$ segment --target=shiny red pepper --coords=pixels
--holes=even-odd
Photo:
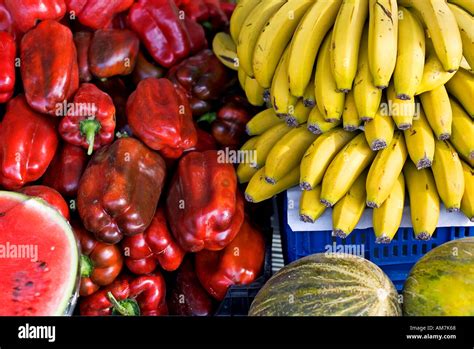
[[[138,0],[130,9],[128,17],[129,27],[136,32],[152,57],[161,65],[168,68],[174,65],[192,53],[204,48],[207,44],[204,31],[202,27],[198,25],[193,25],[193,21],[180,16],[178,9],[173,0]]]
[[[227,246],[234,238],[242,225],[244,217],[244,209],[242,197],[237,189],[237,181],[234,168],[231,164],[219,159],[218,151],[207,151],[205,152],[192,152],[186,155],[180,160],[177,170],[170,187],[167,199],[167,215],[169,224],[174,236],[186,251],[195,252],[205,249],[212,250],[220,250]]]
[[[150,62],[146,59],[144,54],[140,51],[138,54],[136,63],[135,68],[132,74],[132,78],[135,85],[138,85],[141,81],[151,77],[154,78],[162,78],[165,73],[164,68],[158,66]]]
[[[7,111],[1,124],[0,135],[0,183],[4,188],[11,189],[19,189],[27,183],[38,180],[45,172],[55,154],[59,142],[54,120],[45,116],[34,112],[28,105],[24,96],[20,95],[9,101],[7,105]]]
[[[217,300],[223,300],[229,287],[233,285],[246,285],[251,283],[258,277],[262,270],[265,253],[265,244],[264,239],[260,231],[251,226],[246,220],[235,238],[225,249],[218,251],[202,251],[196,254],[196,272],[199,279],[204,288]]]
[[[131,138],[120,138],[110,145],[106,146],[95,153],[82,177],[78,191],[77,205],[80,216],[86,229],[94,233],[96,237],[101,241],[112,244],[120,242],[124,236],[132,236],[144,232],[151,223],[160,197],[165,175],[166,167],[163,159],[144,145],[138,140]]]
[[[158,271],[152,274],[135,278],[120,277],[111,284],[87,297],[82,298],[80,305],[80,314],[84,316],[104,316],[113,315],[136,316],[140,315],[147,316],[156,316],[167,315],[166,294],[166,287],[164,279]]]
[[[95,85],[89,83],[85,83],[81,85],[74,98],[73,105],[74,108],[67,113],[61,120],[59,127],[59,131],[63,139],[68,143],[88,149],[88,155],[92,155],[92,152],[113,141],[115,136],[115,108],[112,100],[110,96],[98,89]]]
[[[124,252],[126,265],[130,271],[136,274],[148,274],[155,270],[158,264],[163,269],[167,271],[174,271],[180,266],[185,254],[183,250],[177,243],[169,231],[164,211],[162,208],[159,208],[156,213],[150,225],[144,233],[125,238],[122,242],[122,247]]]
[[[106,27],[112,20],[115,15],[126,10],[133,4],[133,0],[65,0],[69,11],[73,11],[80,23],[93,29],[101,29]]]
[[[39,21],[52,20],[58,20],[62,18],[66,11],[66,6],[63,0],[5,0],[5,4],[19,30],[25,32],[34,27]]]
[[[88,158],[84,150],[80,147],[75,146],[65,142],[56,153],[56,154],[43,177],[43,184],[55,189],[64,196],[71,198],[76,196],[81,177],[87,165]]]
[[[90,44],[92,37],[92,33],[83,31],[74,33],[74,41],[76,46],[78,63],[79,73],[80,82],[88,82],[92,79],[92,75],[89,68],[89,64],[88,57]]]
[[[198,139],[196,146],[186,151],[187,152],[195,151],[202,152],[209,150],[215,150],[217,149],[217,145],[215,140],[213,136],[207,132],[199,128],[195,128],[197,129],[197,133]]]
[[[57,209],[63,216],[67,220],[71,219],[70,218],[69,208],[66,202],[59,192],[52,188],[42,185],[35,185],[33,186],[28,186],[21,189],[20,192],[25,195],[33,197],[37,197],[43,200],[50,205]]]
[[[8,101],[12,96],[14,91],[15,83],[15,69],[16,47],[15,41],[12,35],[7,32],[0,32],[0,99],[0,103],[4,103]]]
[[[188,17],[192,20],[198,22],[208,21],[212,24],[214,28],[219,28],[228,25],[228,18],[222,7],[221,0],[175,0],[175,1],[179,8],[183,10]]]
[[[123,264],[123,258],[119,247],[115,245],[110,245],[99,242],[79,222],[73,221],[73,229],[75,234],[79,241],[82,253],[81,258],[81,278],[79,294],[83,297],[91,295],[98,290],[101,286],[105,286],[111,284],[121,272]]]
[[[141,139],[148,146],[153,149],[161,152],[161,154],[167,158],[179,158],[182,154],[184,150],[194,147],[197,141],[197,136],[188,102],[181,90],[175,88],[169,80],[163,79],[148,78],[140,82],[136,90],[129,98],[127,105],[127,110],[128,122],[134,135]]]
[[[0,31],[5,31],[9,33],[16,39],[22,36],[21,35],[21,34],[16,26],[10,13],[5,4],[5,0],[0,0]]]
[[[35,28],[24,35],[21,44],[21,74],[27,100],[30,106],[38,112],[58,116],[58,109],[66,99],[72,96],[79,86],[79,76],[75,45],[70,29],[56,21],[48,20],[41,23]]]

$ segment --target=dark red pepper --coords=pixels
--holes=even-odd
[[[71,219],[70,218],[69,208],[66,202],[59,192],[52,188],[42,185],[35,185],[33,186],[28,186],[21,189],[20,192],[25,195],[33,197],[37,197],[43,200],[50,205],[57,209],[63,216],[67,220]]]
[[[141,81],[151,77],[154,78],[162,78],[165,73],[164,68],[158,66],[150,62],[146,59],[144,54],[140,51],[138,54],[136,63],[135,68],[132,74],[132,78],[135,85],[138,85]]]
[[[7,32],[0,32],[0,99],[0,103],[4,103],[8,101],[12,97],[14,90],[16,77],[15,74],[16,44],[12,35]]]
[[[74,33],[74,41],[76,46],[77,52],[77,56],[80,82],[88,82],[92,79],[92,75],[89,68],[89,60],[88,62],[89,49],[92,37],[92,32],[87,32],[82,31]]]
[[[211,23],[214,28],[220,28],[228,25],[228,17],[224,11],[222,1],[218,0],[175,0],[178,7],[184,11],[187,17],[196,22],[202,22],[207,21]]]
[[[73,11],[78,20],[84,25],[94,29],[101,29],[106,27],[111,22],[115,15],[127,10],[133,3],[133,0],[65,0],[69,11]]]
[[[187,152],[194,151],[203,152],[209,150],[215,150],[217,149],[217,145],[215,140],[213,136],[207,132],[199,128],[195,128],[197,129],[197,134],[198,140],[196,146],[186,151]]]
[[[64,15],[66,11],[66,6],[63,0],[5,0],[5,4],[11,15],[18,29],[25,32],[36,26],[39,21],[52,20],[60,20]]]

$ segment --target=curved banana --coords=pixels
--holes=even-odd
[[[447,82],[445,86],[448,92],[457,99],[468,113],[472,119],[474,117],[474,105],[473,101],[474,91],[474,75],[468,72],[467,70],[460,68],[452,78]]]
[[[256,45],[261,32],[267,22],[288,0],[263,1],[259,0],[254,8],[245,20],[242,25],[237,42],[237,52],[240,65],[249,77],[254,77],[253,66],[253,58]]]
[[[461,38],[464,56],[471,67],[474,66],[474,17],[463,9],[455,5],[449,4],[448,5],[455,17],[460,31]]]
[[[240,0],[236,6],[232,14],[230,21],[230,34],[234,42],[238,42],[240,32],[246,19],[257,5],[264,0]]]
[[[240,85],[243,91],[244,90],[245,92],[245,85],[246,83],[247,75],[240,66],[238,69],[238,80]]]
[[[395,89],[392,81],[387,89],[387,101],[389,105],[390,114],[398,129],[402,130],[406,130],[411,128],[416,111],[415,101],[413,97],[407,100],[398,99],[396,96]]]
[[[311,111],[308,118],[307,127],[309,131],[315,134],[323,134],[335,128],[341,124],[341,121],[339,120],[336,122],[329,122],[325,120],[323,114],[319,110],[319,109],[316,105]]]
[[[313,223],[323,214],[327,207],[320,202],[321,185],[317,185],[313,190],[304,191],[301,193],[299,210],[300,208],[300,220],[309,223]]]
[[[397,130],[394,135],[390,146],[378,152],[370,168],[367,178],[366,186],[367,194],[367,206],[374,208],[379,208],[383,204],[390,194],[394,185],[403,169],[403,167],[407,157],[407,151],[403,133]]]
[[[284,51],[291,39],[299,22],[308,9],[314,2],[314,0],[291,0],[284,4],[269,20],[265,25],[257,41],[253,58],[253,69],[255,77],[261,86],[265,88],[269,88],[276,68]]]
[[[276,143],[285,135],[293,129],[288,127],[285,123],[275,125],[258,137],[258,140],[255,145],[257,160],[253,167],[260,168],[264,166],[268,155]]]
[[[255,174],[251,179],[245,191],[245,196],[246,200],[253,203],[257,203],[268,199],[298,184],[299,174],[299,166],[296,166],[284,177],[275,184],[268,183],[265,179],[265,167],[258,170]]]
[[[265,104],[263,97],[264,93],[264,89],[260,86],[256,79],[255,79],[248,76],[246,77],[245,86],[245,91],[247,99],[249,103],[255,106],[261,106]]]
[[[252,176],[259,170],[255,168],[250,166],[251,164],[247,162],[243,162],[245,163],[240,163],[237,169],[237,176],[240,184],[241,183],[245,183],[249,181],[252,177]],[[240,150],[245,151],[254,151],[256,143],[257,143],[258,137],[252,137],[242,146]]]
[[[413,98],[421,82],[423,74],[425,59],[425,34],[422,25],[415,16],[405,8],[400,7],[401,15],[399,22],[398,49],[398,54],[394,74],[394,86],[397,98],[403,100],[409,100]]]
[[[370,70],[375,86],[381,89],[388,87],[389,82],[394,71],[397,59],[398,27],[398,9],[397,0],[369,0],[369,39],[368,48],[369,56],[368,58]]]
[[[474,124],[467,114],[459,104],[452,99],[450,101],[453,114],[452,134],[450,140],[452,144],[457,151],[460,156],[472,167],[474,166]]]
[[[321,183],[325,172],[331,162],[338,152],[350,141],[356,136],[355,132],[349,132],[339,128],[328,131],[316,139],[307,150],[303,157],[300,167],[300,185],[301,189],[307,191],[312,190]]]
[[[317,106],[327,122],[336,122],[341,120],[344,107],[345,94],[337,90],[337,86],[331,71],[330,53],[331,49],[331,36],[332,32],[327,34],[327,35],[320,49],[315,72],[315,93]]]
[[[291,42],[288,67],[288,74],[291,93],[295,96],[302,97],[306,88],[310,81],[317,54],[321,44],[328,31],[332,27],[342,1],[343,0],[334,0],[330,1],[315,1],[306,13],[300,22]]]
[[[311,109],[305,106],[304,103],[303,99],[300,99],[296,104],[295,108],[289,112],[285,119],[288,126],[291,127],[296,127],[307,122]]]
[[[403,171],[409,195],[410,203],[411,219],[414,232],[416,239],[423,240],[429,240],[437,227],[440,213],[440,204],[435,182],[431,170],[426,168],[418,171],[415,166],[411,161],[406,161]]]
[[[460,68],[462,68],[470,72],[470,73],[474,73],[473,69],[472,69],[467,61],[463,55],[463,58],[460,64]]]
[[[216,34],[213,40],[212,45],[213,51],[215,55],[220,61],[224,65],[229,68],[237,71],[239,67],[239,61],[236,50],[237,50],[236,46],[230,35],[223,32],[221,32]]]
[[[412,127],[404,132],[408,153],[412,161],[418,170],[429,167],[431,167],[434,158],[435,140],[433,133],[426,119],[424,112],[420,109],[420,113],[414,118]]]
[[[395,129],[395,125],[391,117],[390,118],[388,107],[382,104],[375,116],[373,120],[366,122],[364,126],[364,131],[366,139],[370,147],[373,151],[377,151],[386,148],[392,141]]]
[[[352,132],[358,130],[361,125],[361,121],[358,114],[357,109],[355,102],[353,91],[351,90],[346,94],[344,108],[342,116],[344,130]]]
[[[471,0],[448,0],[448,3],[451,3],[457,5],[462,8],[469,13],[474,16],[474,2]]]
[[[312,133],[303,125],[303,126],[293,129],[282,137],[274,146],[268,155],[265,165],[265,179],[270,183],[275,184],[285,176],[291,169],[300,164],[302,158],[309,146],[313,143],[317,136]]]
[[[424,93],[420,95],[420,99],[428,121],[436,137],[440,140],[446,140],[450,138],[452,130],[452,112],[448,94],[444,85],[432,90]]]
[[[389,195],[382,205],[378,208],[374,208],[373,213],[373,227],[376,238],[375,242],[378,244],[382,243],[385,244],[390,243],[398,230],[402,221],[405,198],[405,180],[402,172],[401,172],[391,190]]]
[[[353,82],[356,74],[360,42],[365,22],[367,17],[369,4],[368,0],[355,0],[353,1],[343,1],[335,22],[331,42],[332,47],[331,54],[331,66],[338,90],[346,93],[352,89]]]
[[[314,79],[314,75],[313,73],[311,74],[312,78],[305,91],[303,97],[303,101],[304,105],[308,108],[314,108],[316,105],[315,88]]]
[[[365,209],[366,193],[365,183],[367,174],[365,170],[356,180],[345,195],[335,204],[332,214],[333,228],[333,234],[331,235],[341,238],[346,238],[354,229],[357,225]]]
[[[437,140],[435,144],[435,152],[432,169],[438,192],[448,212],[459,211],[462,197],[464,193],[464,178],[461,161],[458,155],[448,141],[443,141]]]
[[[471,222],[474,222],[474,169],[467,164],[462,161],[463,173],[464,173],[465,191],[461,203],[461,210]]]
[[[271,99],[273,107],[277,115],[281,117],[286,117],[295,107],[298,99],[290,93],[287,70],[289,54],[289,48],[287,48],[283,54],[281,60],[278,65],[273,78],[270,91]]]
[[[259,135],[262,134],[274,126],[280,124],[284,122],[284,120],[278,117],[272,107],[265,110],[257,114],[247,123],[246,127],[246,131],[249,136]]]
[[[325,173],[322,183],[321,202],[328,207],[332,207],[347,193],[357,178],[367,167],[375,157],[376,153],[371,150],[367,142],[363,133],[361,133],[351,140],[335,157],[330,164]]]

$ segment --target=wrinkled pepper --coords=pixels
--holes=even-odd
[[[154,60],[161,65],[168,68],[180,61],[191,54],[199,51],[207,45],[204,31],[202,27],[185,16],[181,19],[178,8],[172,0],[138,0],[130,9],[128,17],[129,27],[136,32]]]
[[[167,76],[175,85],[183,88],[186,92],[194,116],[199,116],[209,112],[212,108],[212,103],[220,98],[225,91],[232,79],[229,74],[229,72],[225,67],[215,56],[211,50],[203,50],[198,54],[189,58],[170,69]]]
[[[66,7],[64,0],[5,0],[5,4],[11,15],[18,29],[25,32],[36,26],[37,22],[48,20],[60,20],[65,15]]]
[[[134,70],[132,74],[132,79],[135,85],[138,85],[141,81],[151,77],[156,78],[162,78],[165,73],[164,68],[158,66],[148,61],[144,54],[140,51],[137,57],[137,61]]]
[[[246,285],[252,283],[259,275],[262,269],[265,255],[265,242],[263,236],[260,231],[251,226],[246,219],[236,237],[227,247],[220,251],[208,251],[204,250],[196,254],[195,261],[197,275],[201,283],[211,296],[220,301],[223,300],[229,287],[233,285]]]
[[[21,189],[20,192],[21,193],[28,196],[40,198],[50,205],[58,210],[66,220],[69,220],[70,218],[69,208],[66,202],[59,192],[52,188],[42,185],[35,185],[33,186],[28,186]]]
[[[166,168],[164,161],[159,155],[148,148],[138,140],[125,137],[117,140],[110,145],[104,147],[97,152],[90,161],[81,179],[78,191],[77,206],[81,218],[86,229],[94,233],[97,239],[106,243],[115,244],[121,241],[124,236],[130,236],[143,233],[152,221],[163,186]]]
[[[94,85],[89,83],[82,84],[74,97],[73,106],[73,110],[69,110],[59,125],[59,132],[64,140],[68,143],[88,149],[88,155],[92,155],[92,152],[113,141],[115,136],[115,108],[112,100],[110,96],[103,92]]]
[[[123,259],[120,248],[116,245],[110,245],[99,242],[79,222],[73,221],[72,226],[81,248],[81,277],[79,293],[82,297],[88,296],[94,293],[102,286],[106,286],[112,283],[121,272],[123,265]]]
[[[89,49],[92,37],[92,33],[90,32],[81,31],[74,33],[74,41],[76,46],[77,52],[77,56],[80,82],[88,82],[92,79],[92,75],[89,68],[89,60],[88,62]]]
[[[135,33],[129,30],[111,29],[102,29],[95,32],[92,37],[89,49],[89,69],[92,74],[99,78],[108,78],[117,75],[127,75],[131,74],[135,66],[139,47],[139,40]]]
[[[125,257],[125,263],[128,269],[132,272],[139,275],[153,272],[159,264],[163,270],[173,271],[179,268],[184,257],[185,253],[181,247],[177,243],[169,231],[166,220],[165,214],[162,208],[159,208],[156,213],[150,225],[144,233],[130,237],[126,237],[122,242],[122,246]]]
[[[113,20],[114,16],[126,10],[133,4],[134,0],[66,0],[67,7],[69,12],[73,11],[76,17],[79,21],[82,24],[93,29],[101,29],[106,27]]]
[[[120,277],[111,284],[87,297],[82,298],[80,305],[80,314],[84,316],[107,316],[112,315],[135,316],[159,316],[168,314],[166,302],[166,285],[163,277],[160,273],[156,272],[149,275],[134,278],[126,277]]]
[[[62,106],[63,102],[72,96],[79,86],[79,76],[75,46],[72,34],[69,28],[55,21],[48,20],[41,23],[35,28],[24,35],[21,44],[21,74],[27,101],[34,110],[55,116],[62,116],[58,110]]]
[[[233,165],[220,158],[217,151],[208,151],[204,152],[192,152],[184,156],[180,161],[175,175],[171,183],[167,199],[167,217],[173,234],[183,248],[190,252],[197,252],[204,249],[211,250],[220,250],[226,247],[234,238],[238,232],[244,220],[244,210],[243,199],[237,188],[237,179]]]
[[[1,124],[0,133],[0,183],[3,187],[11,190],[20,188],[26,184],[37,180],[44,174],[55,154],[59,142],[54,120],[43,115],[38,114],[29,107],[24,96],[19,95],[8,102],[6,113]]]
[[[16,78],[15,73],[16,44],[12,35],[7,32],[0,32],[0,99],[0,103],[4,103],[11,99],[14,91]]]
[[[88,158],[84,150],[80,147],[75,146],[65,142],[58,150],[56,154],[43,177],[43,184],[55,189],[65,197],[71,198],[76,196],[81,177],[87,165]]]
[[[168,79],[162,79],[148,78],[139,83],[135,92],[132,93],[127,103],[127,112],[128,122],[134,135],[141,139],[149,147],[160,152],[165,158],[179,158],[182,154],[184,150],[194,147],[197,141],[197,135],[188,102],[183,92],[175,87]]]

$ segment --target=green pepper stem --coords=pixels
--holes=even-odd
[[[92,154],[94,147],[95,136],[98,134],[101,128],[101,124],[95,119],[85,119],[87,120],[82,120],[80,123],[80,131],[82,135],[86,137],[86,140],[89,146],[88,149],[87,154],[90,155]]]
[[[81,277],[90,277],[93,271],[94,267],[93,263],[90,257],[89,257],[85,255],[81,255],[80,262],[80,269]]]
[[[217,116],[218,115],[214,112],[210,112],[201,116],[197,121],[198,123],[201,122],[208,122],[209,124],[216,120]]]
[[[136,316],[140,315],[137,311],[138,307],[136,304],[136,302],[132,300],[133,304],[128,300],[118,302],[110,291],[106,294],[109,300],[112,304],[114,308],[120,315],[125,316]]]

